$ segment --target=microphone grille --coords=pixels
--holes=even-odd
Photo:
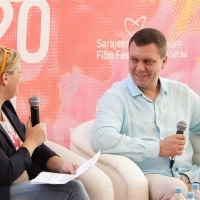
[[[179,121],[177,124],[177,130],[183,131],[184,132],[186,130],[187,126],[186,122],[182,121]]]
[[[39,97],[37,96],[32,96],[29,98],[29,102],[30,106],[38,106],[40,101]]]

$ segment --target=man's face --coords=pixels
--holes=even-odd
[[[158,52],[156,45],[152,43],[144,46],[137,46],[134,41],[133,41],[130,46],[129,51],[129,71],[132,78],[136,84],[141,90],[144,89],[155,89],[157,85],[158,81],[159,74],[161,69],[163,69],[165,65],[167,60],[166,56],[162,58]]]

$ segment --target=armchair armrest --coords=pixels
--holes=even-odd
[[[149,199],[148,188],[148,183],[146,178],[142,172],[136,164],[128,158],[123,156],[110,154],[101,154],[99,159],[96,165],[109,176],[113,183],[115,200],[126,200],[145,199],[143,200]],[[70,149],[76,153],[87,159],[89,159],[96,154],[92,149],[90,141],[91,141],[92,127],[95,120],[92,120],[79,125],[75,128],[71,134]]]
[[[113,188],[112,183],[109,177],[102,171],[98,168],[98,167],[94,166],[77,178],[78,179],[82,182],[91,200],[98,200],[107,199],[112,200],[114,199]],[[67,162],[73,163],[80,164],[80,165],[86,162],[86,160],[80,156],[66,148],[58,144],[54,143],[50,141],[46,141],[45,144],[60,156],[60,158],[61,158]]]

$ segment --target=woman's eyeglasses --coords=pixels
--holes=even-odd
[[[0,70],[0,74],[2,74],[5,68],[6,59],[7,57],[7,53],[10,53],[11,55],[12,52],[5,49],[4,47],[0,46],[0,47],[4,52],[3,56],[2,63]]]

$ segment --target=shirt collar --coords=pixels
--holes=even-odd
[[[137,86],[132,78],[130,74],[128,74],[127,81],[127,85],[130,93],[132,97],[139,96],[137,95],[141,95],[143,94],[139,88]],[[168,94],[167,93],[166,85],[164,81],[161,77],[159,77],[160,83],[160,92],[159,94],[163,96]]]
[[[132,78],[130,74],[128,74],[127,81],[127,85],[130,93],[132,97],[134,97],[142,94],[141,90],[139,89]]]
[[[165,82],[163,78],[159,77],[160,83],[160,94],[162,95],[163,93],[163,97],[165,95],[167,95],[167,88]]]

